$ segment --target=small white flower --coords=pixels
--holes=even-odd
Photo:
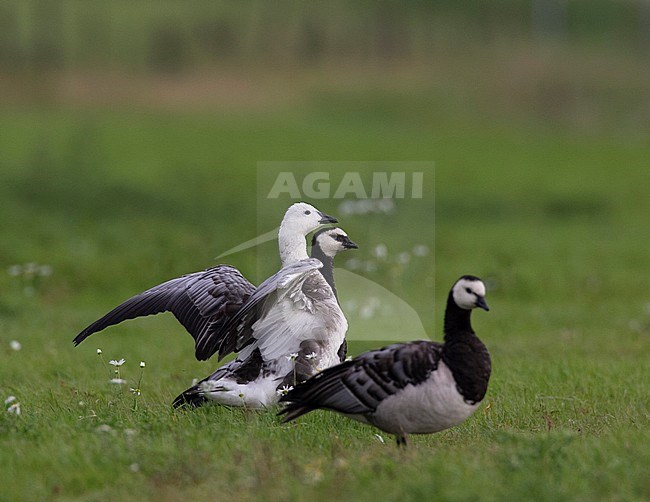
[[[429,253],[429,247],[423,244],[419,244],[414,246],[412,251],[415,256],[422,257],[427,256]]]
[[[102,353],[102,349],[101,348],[97,348],[96,354],[97,353],[99,355],[103,354]]]
[[[364,267],[365,271],[371,273],[376,271],[377,269],[378,268],[376,263],[372,261],[367,261],[366,263],[365,261]]]
[[[216,389],[217,391],[216,386],[212,381],[208,380],[204,380],[198,384],[199,391],[203,394],[207,394],[215,391]]]
[[[20,403],[17,402],[12,404],[8,407],[7,412],[12,414],[19,415],[21,414],[21,410]]]
[[[402,265],[406,265],[410,262],[411,256],[409,252],[405,251],[400,253],[399,253],[397,257],[397,262]]]
[[[8,274],[13,277],[17,277],[23,273],[23,267],[20,265],[11,265],[7,270]]]
[[[24,272],[25,276],[33,277],[38,272],[38,268],[39,268],[38,264],[34,262],[31,262],[24,265]]]
[[[111,384],[122,385],[127,383],[127,380],[119,378],[113,378],[110,380],[109,381]]]
[[[134,395],[136,396],[140,396],[141,394],[141,390],[138,388],[129,388],[130,392]]]
[[[109,363],[111,365],[118,367],[122,366],[125,362],[125,360],[126,359],[122,358],[118,361],[119,360],[110,360]]]
[[[140,368],[144,368],[146,365],[144,361],[141,361],[140,364]]]
[[[380,259],[384,259],[388,257],[388,249],[386,245],[382,243],[380,243],[373,249],[373,253],[375,257]]]
[[[345,263],[346,268],[350,270],[354,270],[358,269],[362,266],[363,262],[357,258],[353,258],[348,260]]]
[[[310,360],[315,359],[317,358],[317,354],[314,352],[311,353],[306,355],[306,359]]]
[[[295,361],[298,357],[299,354],[297,353],[292,353],[287,356],[285,356],[288,361]]]
[[[371,305],[365,305],[360,309],[359,314],[362,319],[369,319],[373,317],[375,310],[375,308]]]
[[[16,401],[16,397],[12,395],[11,395],[7,397],[4,402],[5,405],[9,404],[15,401]]]
[[[21,343],[15,340],[13,340],[10,342],[10,346],[12,350],[17,351],[21,350],[22,346]]]
[[[295,387],[291,386],[284,385],[283,387],[277,390],[276,389],[276,393],[280,396],[283,396],[287,394]]]
[[[380,435],[375,433],[374,435],[379,441],[380,442],[383,444],[385,444],[385,442],[384,438]]]
[[[50,276],[52,273],[52,268],[50,265],[44,264],[45,265],[40,265],[40,267],[38,267],[38,274],[42,276]]]

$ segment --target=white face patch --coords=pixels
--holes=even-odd
[[[345,249],[342,243],[336,240],[337,236],[347,237],[346,233],[340,229],[333,229],[333,230],[325,232],[319,235],[317,239],[319,245],[323,252],[326,256],[333,257],[339,252]]]
[[[453,286],[453,298],[456,304],[463,309],[469,310],[476,307],[477,298],[486,296],[486,289],[484,283],[479,280],[471,280],[462,278]]]

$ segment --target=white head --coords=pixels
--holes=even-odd
[[[305,236],[312,231],[316,229],[321,225],[331,223],[338,223],[336,219],[323,213],[313,206],[304,202],[300,202],[294,204],[287,209],[281,224],[281,230]]]
[[[320,248],[325,255],[333,258],[338,252],[350,249],[358,249],[358,245],[351,241],[345,231],[339,228],[328,228],[318,231],[314,236],[312,242],[312,249],[316,247]]]
[[[489,308],[485,300],[486,288],[484,283],[477,277],[469,275],[464,275],[454,285],[452,289],[452,295],[455,303],[462,309],[469,310],[478,307],[488,311]]]
[[[278,240],[280,256],[283,266],[308,258],[305,236],[309,233],[316,229],[321,225],[331,223],[337,223],[336,219],[321,212],[313,206],[303,202],[293,204],[287,209],[279,229]]]

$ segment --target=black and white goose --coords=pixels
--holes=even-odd
[[[277,403],[283,387],[288,388],[294,384],[307,378],[322,368],[338,363],[345,358],[346,346],[344,336],[348,326],[338,306],[334,281],[334,258],[337,253],[358,247],[341,228],[327,228],[317,232],[312,239],[311,259],[303,260],[304,265],[287,267],[277,274],[282,277],[273,282],[261,303],[267,302],[266,312],[263,306],[259,312],[260,327],[256,326],[257,321],[250,326],[252,337],[243,342],[244,346],[236,359],[222,366],[212,374],[179,395],[174,401],[174,408],[184,405],[199,406],[211,401],[232,406],[245,406],[251,408],[263,408]],[[301,320],[293,322],[292,315],[297,315]],[[295,273],[306,275],[298,278],[291,276]],[[268,288],[266,282],[259,289]],[[282,285],[282,281],[288,281],[288,285]]]
[[[448,296],[444,322],[444,343],[421,341],[393,345],[364,353],[351,360],[325,370],[299,385],[282,397],[280,401],[289,403],[281,412],[287,422],[318,408],[333,410],[396,435],[398,445],[407,443],[407,434],[434,433],[460,424],[476,410],[486,393],[491,370],[490,356],[487,349],[475,333],[470,322],[471,310],[477,307],[489,310],[485,300],[485,285],[478,277],[465,275],[455,283]]]
[[[224,328],[233,314],[237,312],[257,289],[237,269],[228,265],[219,265],[203,271],[190,274],[165,282],[127,300],[87,327],[73,339],[74,344],[78,345],[89,336],[108,327],[130,319],[166,312],[171,312],[195,340],[195,355],[198,360],[207,360],[219,349]],[[306,235],[324,224],[337,223],[336,219],[323,213],[311,205],[301,202],[289,207],[284,216],[278,232],[278,239],[280,256],[283,267],[303,259]],[[222,358],[226,353],[219,353]]]

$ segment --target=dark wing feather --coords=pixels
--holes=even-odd
[[[255,287],[235,268],[225,265],[220,265],[201,272],[186,275],[166,282],[128,299],[82,331],[74,340],[76,346],[92,334],[129,319],[170,311],[192,336],[195,340],[195,353],[198,360],[206,360],[216,352],[220,340],[221,330],[233,314],[237,312],[254,291]]]
[[[434,342],[424,341],[418,341],[405,344],[396,344],[364,353],[351,360],[325,370],[301,384],[280,399],[290,404],[280,413],[285,414],[284,421],[288,421],[317,408],[324,408],[347,414],[366,414],[374,412],[381,401],[410,384],[416,385],[426,380],[437,367],[441,357],[442,345]]]
[[[316,259],[306,259],[286,266],[262,283],[239,310],[230,317],[223,329],[219,349],[219,359],[231,353],[239,351],[254,341],[254,335],[252,327],[278,300],[278,292],[288,291],[297,281],[302,280],[308,274],[322,267],[322,263]]]

